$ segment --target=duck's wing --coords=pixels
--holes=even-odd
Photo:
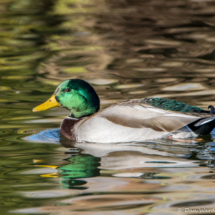
[[[177,112],[169,111],[158,108],[148,105],[142,103],[137,100],[131,100],[127,102],[128,103],[123,102],[116,105],[110,107],[101,112],[99,115],[116,124],[123,126],[134,128],[150,128],[156,131],[165,131],[169,132],[177,130],[187,125],[196,121],[197,122],[202,119],[208,118],[208,121],[211,117],[213,120],[215,116],[211,114],[199,113],[186,113],[188,114]]]

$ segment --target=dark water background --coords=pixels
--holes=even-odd
[[[161,214],[201,214],[199,208],[215,209],[215,180],[214,163],[215,143],[210,136],[205,137],[203,142],[181,143],[168,140],[160,140],[152,142],[123,144],[88,144],[68,142],[59,135],[59,124],[69,112],[61,108],[33,114],[30,109],[48,99],[58,84],[67,78],[81,78],[92,84],[101,99],[102,108],[126,99],[156,96],[175,99],[207,109],[208,105],[215,105],[215,0],[209,0],[105,0],[36,0],[1,0],[0,5],[0,146],[0,215],[11,214],[91,215],[108,214],[120,215]],[[184,212],[187,207],[198,212]]]

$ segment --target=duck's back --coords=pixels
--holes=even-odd
[[[103,142],[107,143],[114,142],[121,142],[142,141],[146,140],[166,137],[172,134],[173,132],[185,127],[188,125],[201,119],[210,118],[210,121],[214,119],[211,114],[204,113],[202,109],[172,100],[162,99],[148,98],[146,99],[139,99],[130,100],[119,103],[99,112],[94,115],[79,122],[75,128],[75,131],[78,141],[99,142]],[[195,136],[197,135],[188,128],[184,130],[183,138],[188,137]],[[171,111],[179,109],[181,111]],[[175,101],[176,106],[172,105]],[[164,106],[164,109],[159,108]]]

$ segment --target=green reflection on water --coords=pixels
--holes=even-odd
[[[71,164],[65,165],[58,168],[60,173],[64,175],[63,177],[66,178],[66,177],[73,178],[81,178],[97,176],[99,175],[99,171],[98,166],[100,165],[99,162],[102,159],[98,158],[97,158],[91,155],[77,155],[68,159],[69,162],[71,162]]]
[[[100,175],[100,171],[98,168],[100,165],[100,158],[84,154],[86,155],[79,155],[73,156],[66,160],[70,162],[70,164],[64,165],[59,167],[58,170],[60,174],[62,174],[61,178],[62,188],[73,189],[84,189],[81,187],[75,187],[78,185],[82,185],[87,183],[86,181],[80,180],[75,180],[73,179],[80,178],[86,178],[98,176]]]

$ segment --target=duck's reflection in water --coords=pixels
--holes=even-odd
[[[81,155],[80,154],[78,155],[74,155],[66,159],[69,163],[70,164],[63,165],[57,168],[59,173],[61,174],[61,180],[62,188],[67,189],[87,189],[87,187],[81,185],[85,185],[87,182],[83,180],[79,180],[79,178],[86,178],[98,176],[100,175],[100,169],[98,168],[100,164],[100,158],[85,154]]]

